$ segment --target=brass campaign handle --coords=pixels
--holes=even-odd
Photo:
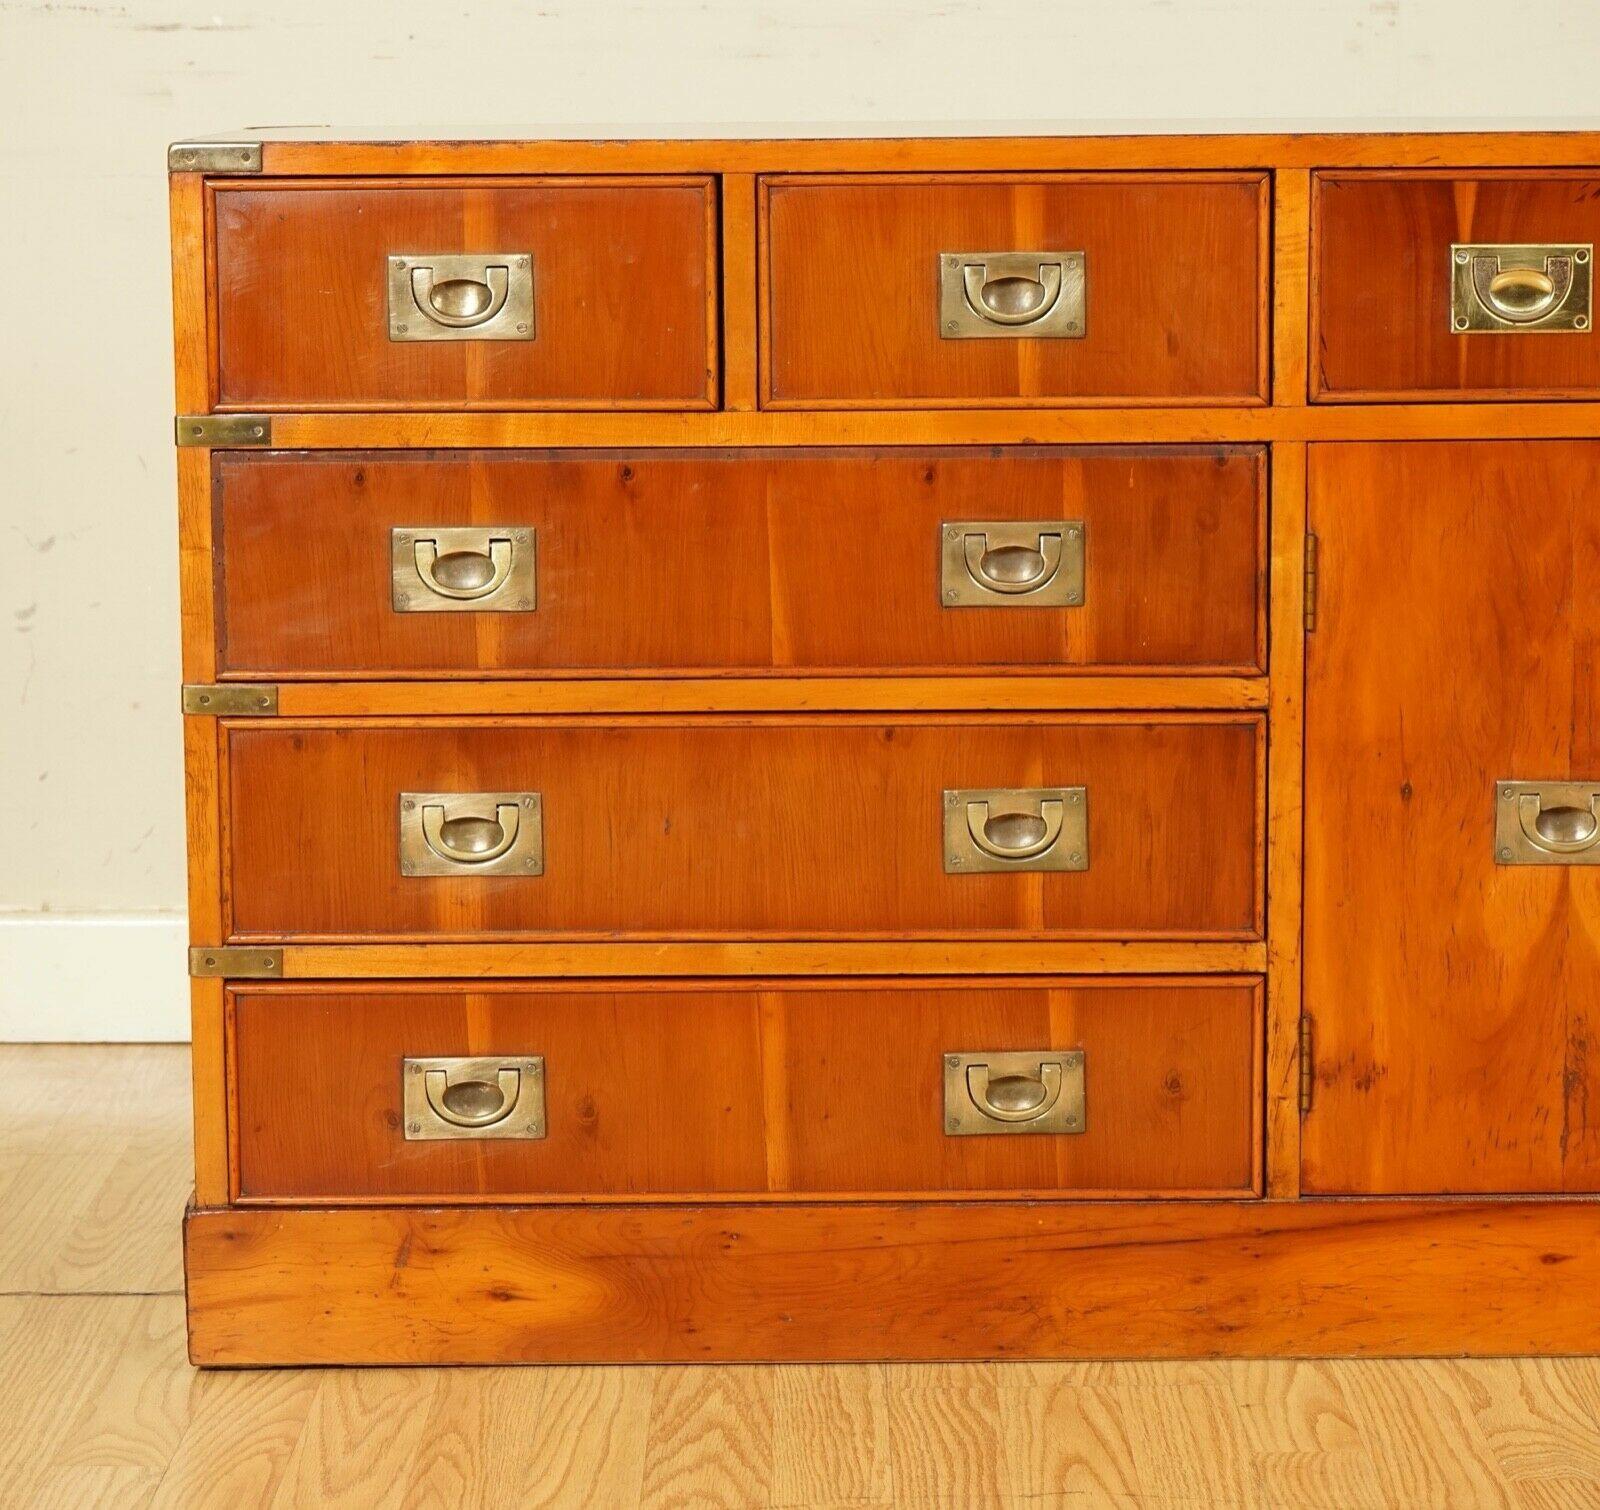
[[[1519,827],[1531,845],[1554,854],[1576,854],[1595,848],[1600,842],[1600,793],[1591,794],[1589,809],[1567,805],[1544,806],[1542,796],[1537,792],[1524,792],[1517,799]]]
[[[492,1126],[506,1119],[515,1111],[521,1091],[522,1076],[518,1068],[499,1068],[494,1082],[474,1077],[464,1078],[451,1082],[445,1069],[428,1069],[424,1077],[425,1093],[429,1108],[442,1120],[462,1129],[479,1129]]]
[[[419,313],[437,324],[454,329],[483,325],[494,319],[504,307],[510,291],[510,266],[486,262],[478,273],[437,278],[434,266],[425,265],[412,268],[410,282],[414,302]]]
[[[444,804],[424,804],[421,814],[422,832],[427,846],[440,859],[456,865],[468,867],[489,863],[506,854],[516,842],[520,825],[520,808],[515,803],[500,803],[495,806],[493,818],[475,813],[463,813],[450,817]]]
[[[986,800],[969,801],[966,807],[966,822],[972,842],[985,853],[996,859],[1018,861],[1037,857],[1049,851],[1061,835],[1065,814],[1065,804],[1057,799],[1045,799],[1038,802],[1034,812],[1017,809],[991,814],[991,803]]]
[[[992,1076],[988,1064],[976,1063],[968,1065],[966,1073],[967,1088],[974,1105],[984,1116],[1000,1122],[1019,1123],[1035,1121],[1047,1117],[1059,1100],[1062,1089],[1062,1064],[1055,1060],[1041,1060],[1036,1077],[1018,1072]]]
[[[967,303],[975,315],[988,322],[1009,327],[1025,326],[1042,321],[1049,315],[1060,296],[1063,284],[1063,262],[1039,261],[1036,278],[1020,272],[1003,272],[991,278],[988,262],[968,263],[961,269]]]
[[[1534,326],[1560,310],[1571,288],[1573,270],[1571,257],[1546,256],[1544,270],[1526,266],[1503,267],[1499,255],[1481,254],[1474,257],[1472,268],[1473,289],[1480,301],[1497,317],[1509,323]]]
[[[484,598],[496,592],[506,581],[513,563],[514,545],[510,538],[490,538],[486,551],[452,550],[441,554],[438,541],[427,538],[417,538],[414,553],[417,575],[428,589],[440,597],[456,600],[471,600]]]
[[[1063,541],[1060,534],[1039,533],[1037,548],[1003,537],[991,546],[989,532],[969,532],[964,539],[964,555],[969,573],[977,584],[992,592],[1013,595],[1027,594],[1048,586],[1061,566]]]

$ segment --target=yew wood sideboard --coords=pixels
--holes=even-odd
[[[192,1358],[217,1364],[1600,1352],[1600,340],[1592,330],[1600,133],[1468,133],[374,141],[244,137],[171,149],[196,1152],[185,1252]]]

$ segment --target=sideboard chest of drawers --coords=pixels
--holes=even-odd
[[[259,138],[177,144],[170,152],[197,1159],[185,1245],[192,1358],[208,1365],[1596,1352],[1600,1333],[1600,340],[1590,330],[1600,135],[1458,134],[372,141]]]

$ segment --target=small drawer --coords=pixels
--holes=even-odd
[[[627,409],[716,407],[715,195],[712,179],[540,179],[224,184],[213,190],[217,405],[236,409]]]
[[[810,716],[379,721],[360,725],[280,719],[224,724],[230,928],[236,938],[708,937],[712,938],[1091,937],[1258,938],[1261,918],[1260,813],[1263,725],[1258,715],[864,716]]]
[[[770,407],[1260,403],[1266,396],[1268,200],[1264,174],[774,177],[762,182],[763,402]]]
[[[1322,401],[1457,399],[1593,398],[1600,389],[1600,340],[1593,335],[1593,247],[1600,242],[1600,177],[1557,170],[1453,174],[1331,173],[1316,176],[1313,207],[1312,398]]]
[[[217,578],[220,670],[244,679],[350,675],[654,673],[1162,669],[1250,673],[1263,668],[1264,452],[1248,448],[761,452],[216,454],[213,459],[220,566]]]
[[[240,1199],[272,1200],[821,1195],[1053,1194],[1238,1196],[1258,1193],[1260,993],[1256,979],[828,981],[438,984],[237,987],[227,998]]]

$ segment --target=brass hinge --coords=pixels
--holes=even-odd
[[[281,978],[283,974],[283,954],[281,950],[233,946],[192,947],[189,952],[189,975],[195,978],[227,978],[250,979]]]
[[[184,714],[194,716],[262,717],[276,716],[278,710],[278,687],[272,684],[233,683],[229,684],[185,684],[182,689],[182,709]]]
[[[179,142],[169,146],[167,156],[168,172],[197,172],[223,174],[260,174],[263,170],[261,143],[241,142]]]
[[[222,414],[218,415],[183,415],[175,417],[174,438],[177,447],[201,447],[215,449],[250,449],[270,447],[272,443],[272,416],[256,414]]]
[[[1317,535],[1308,532],[1305,541],[1305,628],[1308,633],[1315,630],[1317,621],[1318,599],[1319,544]]]
[[[1313,1031],[1311,1017],[1302,1014],[1299,1024],[1299,1111],[1302,1118],[1308,1115],[1311,1105],[1313,1081]]]

